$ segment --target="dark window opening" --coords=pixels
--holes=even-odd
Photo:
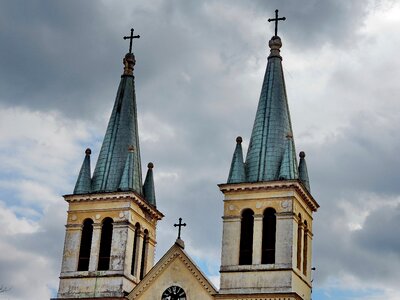
[[[134,277],[135,275],[135,270],[138,257],[138,252],[137,254],[138,249],[138,245],[140,234],[139,236],[140,230],[140,225],[137,223],[135,226],[134,240],[133,243],[132,261],[131,268],[131,273]]]
[[[297,235],[297,267],[300,271],[301,268],[301,264],[302,248],[302,230],[301,219],[301,215],[299,214],[298,226]]]
[[[253,243],[253,239],[254,217],[254,212],[250,209],[243,210],[241,224],[240,242],[239,265],[252,265]]]
[[[304,221],[304,228],[303,245],[303,274],[306,275],[307,275],[307,268],[308,260],[307,256],[308,248],[307,234],[308,230],[307,227],[307,223],[308,222]]]
[[[106,218],[103,222],[101,234],[100,248],[98,266],[98,270],[109,270],[110,266],[110,262],[111,246],[112,242],[113,224],[112,225],[113,221],[111,218]]]
[[[78,271],[88,271],[89,267],[90,256],[92,240],[93,230],[93,221],[90,219],[86,219],[83,224],[81,239],[79,254],[78,267]]]
[[[276,211],[272,208],[268,208],[264,211],[263,222],[262,247],[262,255],[261,264],[275,264],[275,257],[276,235]]]
[[[144,277],[145,273],[146,272],[145,267],[147,263],[147,255],[148,237],[148,233],[147,228],[144,232],[143,242],[142,253],[141,265],[140,272],[140,279],[141,281]]]

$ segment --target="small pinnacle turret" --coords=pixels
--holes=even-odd
[[[240,136],[236,138],[236,147],[233,156],[231,164],[231,166],[228,178],[228,183],[237,183],[244,182],[246,181],[245,174],[245,169],[244,165],[242,147],[241,145],[242,141],[242,136],[241,138]]]
[[[90,160],[91,150],[92,149],[88,148],[85,151],[85,157],[79,173],[79,174],[74,190],[74,194],[83,194],[90,193],[91,191],[91,171]]]
[[[153,171],[154,165],[151,161],[148,165],[148,169],[143,187],[143,190],[144,196],[148,203],[154,206],[156,206],[155,188],[154,185]]]
[[[307,166],[305,158],[305,152],[301,151],[299,154],[300,160],[298,169],[299,177],[299,178],[309,192],[311,192],[308,174]]]

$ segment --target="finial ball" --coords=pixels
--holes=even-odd
[[[91,155],[91,149],[89,148],[88,147],[85,151],[86,156],[87,155]]]
[[[148,163],[148,168],[151,169],[155,168],[154,167],[154,164],[151,162]]]
[[[239,136],[236,138],[236,142],[239,144],[243,143],[241,142],[243,141],[241,136]]]
[[[275,50],[279,50],[282,46],[282,42],[279,36],[274,36],[270,39],[269,44],[270,49]]]
[[[300,158],[305,158],[305,156],[306,156],[304,151],[301,151],[299,154]]]

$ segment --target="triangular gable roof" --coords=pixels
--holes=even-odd
[[[214,286],[205,275],[183,249],[178,243],[175,243],[166,253],[146,275],[130,293],[127,298],[131,300],[139,298],[146,290],[148,290],[161,274],[168,269],[175,260],[179,259],[203,288],[211,297],[218,293]]]

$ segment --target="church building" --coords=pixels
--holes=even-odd
[[[280,19],[276,10],[275,25],[275,34],[269,41],[270,50],[253,128],[245,161],[242,150],[242,137],[237,138],[227,182],[218,185],[224,196],[222,250],[220,270],[220,287],[218,291],[184,250],[184,243],[179,237],[169,250],[155,264],[156,228],[163,215],[157,208],[152,163],[148,164],[144,183],[142,176],[136,102],[134,68],[136,60],[132,50],[133,32],[123,39],[130,39],[130,49],[123,59],[124,68],[114,105],[93,175],[91,169],[90,149],[86,149],[84,160],[73,193],[64,197],[69,205],[59,287],[56,299],[65,300],[80,299],[181,300],[232,300],[236,299],[261,300],[307,300],[311,299],[312,279],[312,262],[313,214],[319,206],[312,196],[304,152],[300,152],[298,161],[296,153],[280,53],[282,42],[277,33],[277,25]]]

